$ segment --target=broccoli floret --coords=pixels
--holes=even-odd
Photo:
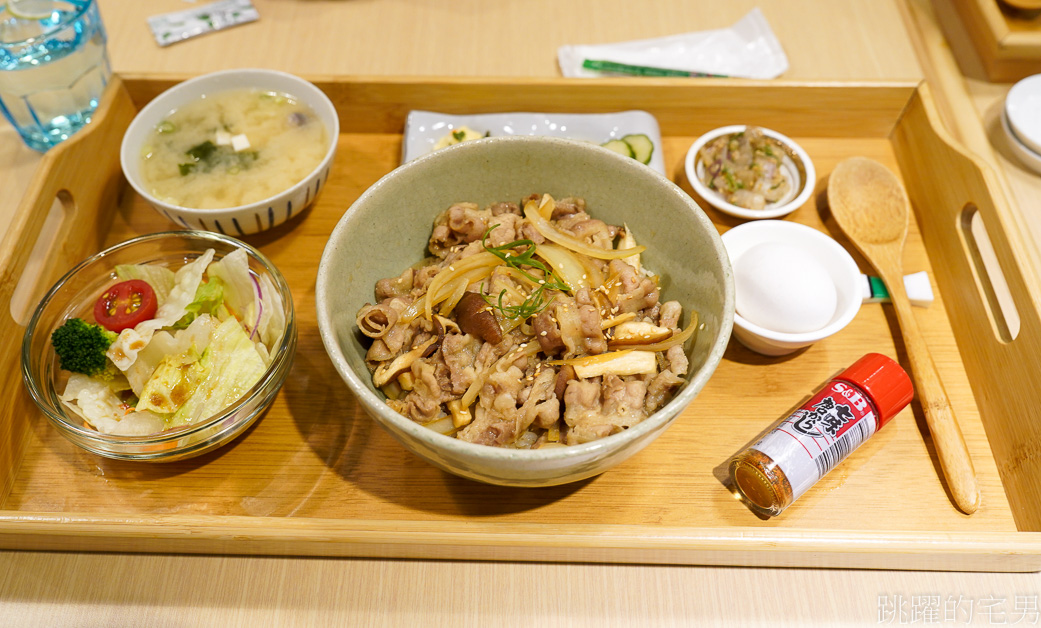
[[[68,320],[60,327],[54,331],[51,337],[53,347],[60,359],[60,365],[62,369],[91,376],[99,376],[107,378],[115,375],[117,369],[106,356],[106,352],[118,335],[96,324],[90,324],[79,318],[73,318]]]

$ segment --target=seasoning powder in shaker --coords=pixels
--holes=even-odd
[[[913,387],[910,378],[898,363],[881,354],[870,353],[864,356],[825,385],[808,401],[757,442],[734,457],[728,465],[731,479],[752,509],[764,515],[774,516],[779,514],[903,409],[913,397]]]

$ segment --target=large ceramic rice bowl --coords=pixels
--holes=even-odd
[[[345,213],[330,236],[318,270],[316,293],[317,317],[323,341],[335,367],[368,414],[413,453],[448,472],[488,483],[513,486],[550,486],[576,481],[601,473],[649,445],[699,393],[720,361],[730,336],[734,310],[734,290],[730,261],[713,224],[686,193],[661,175],[636,162],[596,146],[566,140],[532,137],[498,137],[459,144],[403,165],[374,184]],[[664,406],[643,421],[619,433],[578,445],[540,449],[499,448],[467,442],[435,432],[390,409],[365,364],[368,341],[356,328],[356,314],[364,304],[374,302],[374,285],[378,279],[397,276],[406,268],[424,258],[434,218],[455,202],[470,201],[482,207],[504,200],[518,201],[533,193],[585,198],[590,214],[611,224],[628,224],[639,243],[647,247],[642,263],[660,276],[662,299],[679,300],[685,311],[696,310],[700,318],[696,338],[685,346],[690,364],[686,382]]]

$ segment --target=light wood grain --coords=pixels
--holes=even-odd
[[[916,408],[874,438],[781,517],[760,523],[725,489],[717,472],[730,456],[832,374],[869,350],[903,356],[884,307],[866,307],[844,332],[787,360],[764,359],[733,344],[709,385],[669,431],[644,452],[596,480],[545,490],[507,490],[462,481],[415,460],[368,420],[329,367],[317,333],[312,304],[315,266],[328,233],[353,199],[398,162],[401,136],[385,130],[402,127],[404,113],[422,103],[447,112],[507,108],[533,109],[549,100],[597,110],[623,109],[632,91],[633,81],[587,81],[572,85],[549,81],[500,82],[488,90],[481,79],[318,81],[333,97],[344,120],[357,121],[373,111],[383,112],[366,133],[356,121],[339,140],[339,160],[322,195],[311,209],[287,225],[247,239],[267,253],[289,279],[297,307],[300,338],[296,366],[265,419],[232,445],[194,460],[155,466],[104,460],[78,450],[40,420],[35,425],[0,522],[6,547],[249,552],[517,559],[527,553],[540,559],[793,565],[802,557],[813,564],[924,567],[956,563],[965,568],[1029,569],[1038,554],[1029,526],[1020,531],[1000,480],[944,304],[948,284],[940,284],[937,305],[921,313],[936,360],[951,388],[989,499],[971,520],[952,509],[936,470],[935,447]],[[760,85],[660,81],[639,84],[649,110],[661,119],[667,173],[686,189],[681,159],[696,135],[714,126],[719,112],[747,109],[752,119],[795,136],[809,152],[821,174],[819,190],[836,162],[862,153],[898,169],[909,147],[892,141],[906,125],[919,145],[944,145],[927,115],[906,119],[921,91],[914,84],[869,86],[774,84],[767,89],[773,107],[756,109],[746,96]],[[110,243],[172,226],[134,194],[127,194],[107,225],[97,222],[95,235]],[[960,543],[983,531],[997,532],[1008,546],[997,553],[974,545],[968,557],[954,560]],[[855,530],[873,533],[874,554],[823,543],[829,533],[856,535]],[[930,270],[930,253],[912,226],[906,254],[908,268]],[[815,199],[791,218],[831,232]],[[156,89],[151,80],[128,78],[125,98],[141,102]],[[721,231],[737,222],[709,209]],[[740,408],[733,405],[733,385],[743,387]],[[574,538],[562,533],[573,526],[587,532]],[[911,159],[906,171],[933,165]],[[939,532],[949,539],[937,546],[932,537]],[[972,300],[976,294],[957,292],[959,299]],[[760,543],[756,530],[772,530]],[[967,178],[974,164],[961,161]],[[1006,559],[1021,554],[1026,562]]]
[[[18,552],[0,553],[0,616],[6,625],[82,626],[87,625],[501,625],[646,625],[759,626],[771,624],[837,626],[879,624],[879,596],[941,595],[942,599],[1004,597],[1007,610],[1018,595],[1041,591],[1037,575],[786,569],[765,569],[430,562]],[[254,64],[306,74],[439,75],[447,73],[552,77],[559,74],[549,44],[540,52],[513,52],[508,43],[549,28],[554,42],[597,43],[720,26],[733,22],[754,5],[760,4],[793,63],[787,78],[865,81],[921,78],[931,59],[917,56],[907,33],[936,35],[930,47],[950,55],[934,17],[904,21],[901,1],[871,0],[825,3],[814,0],[741,1],[665,0],[651,4],[605,0],[595,25],[579,11],[583,3],[559,2],[547,14],[542,3],[486,2],[467,15],[480,16],[480,37],[459,36],[452,7],[443,3],[437,15],[410,13],[402,2],[386,22],[380,12],[393,5],[382,0],[354,1],[257,0],[262,22],[161,49],[150,38],[144,17],[160,10],[177,10],[192,6],[178,0],[101,0],[116,71],[190,73]],[[960,125],[984,130],[996,139],[993,111],[1009,86],[976,81],[947,93],[948,87],[965,83],[957,68],[940,67],[942,82],[931,81],[941,103],[955,103]],[[40,157],[22,145],[9,125],[0,129],[0,231],[5,227]],[[1017,217],[1033,229],[1032,215],[1041,215],[1041,185],[996,140],[992,160],[1010,186]],[[821,591],[812,601],[793,597],[791,591]],[[958,50],[973,46],[971,41],[952,39],[949,45]],[[930,342],[946,333],[923,325]],[[949,377],[943,360],[939,361],[942,377]]]
[[[1005,614],[992,617],[1009,625],[1031,625],[1032,616],[1024,609],[1040,590],[1037,574],[987,574],[826,570],[671,567],[409,561],[82,554],[4,552],[0,554],[0,591],[7,592],[0,613],[6,625],[81,628],[85,626],[434,626],[473,627],[502,626],[635,627],[690,626],[724,628],[782,625],[839,627],[899,625],[896,614],[883,614],[885,602],[901,608],[908,624],[912,597],[939,596],[939,619],[946,604],[962,604],[948,626],[991,626],[977,602],[991,600]],[[809,581],[821,586],[810,593],[794,588]],[[975,603],[970,621],[966,621],[967,601]]]
[[[963,337],[960,346],[967,367],[978,399],[1000,400],[987,413],[985,420],[995,457],[1003,461],[999,466],[1019,526],[1033,530],[1039,523],[1031,506],[1041,486],[1034,471],[1041,463],[1031,453],[1038,440],[1041,424],[1021,418],[1034,415],[1029,396],[1002,395],[994,389],[986,390],[986,381],[1010,381],[1022,373],[1041,373],[1037,352],[1027,348],[1030,338],[1041,337],[1041,320],[1034,313],[1040,311],[1035,286],[1039,284],[1037,270],[1026,257],[1015,254],[1025,248],[1024,234],[1010,229],[1010,210],[1000,199],[994,172],[977,157],[964,152],[949,141],[918,133],[914,125],[902,125],[897,131],[897,142],[906,149],[901,154],[902,163],[945,163],[942,172],[960,172],[960,176],[950,178],[922,177],[907,192],[918,213],[924,241],[946,262],[933,268],[939,284],[946,287],[950,298],[959,298],[959,307],[948,309],[953,321],[971,325],[976,332]],[[1010,296],[1021,316],[1019,333],[1014,338],[1006,336],[998,324],[994,300],[986,298],[991,281],[975,246],[969,223],[975,214],[986,224],[996,261],[1007,281]],[[908,117],[931,116],[925,101],[912,103]]]
[[[1031,11],[1027,5],[1036,4],[1035,8],[1041,8],[1034,0],[1008,0],[1008,5],[1018,2],[1023,3],[1021,7],[1008,6],[1002,7],[997,0],[933,0],[938,11],[954,15],[961,21],[971,40],[971,47],[957,50],[958,55],[964,57],[972,54],[974,62],[979,62],[987,78],[992,81],[1012,81],[1037,73],[1041,59],[1041,17],[1036,10]]]
[[[30,183],[23,204],[14,214],[0,245],[0,301],[7,309],[0,318],[0,371],[11,375],[8,385],[15,386],[20,373],[21,345],[25,321],[16,320],[9,311],[12,297],[51,207],[59,198],[65,208],[65,216],[54,236],[56,242],[42,267],[38,284],[29,290],[28,302],[37,303],[54,280],[101,244],[122,180],[118,159],[99,162],[90,158],[95,154],[110,152],[118,144],[134,110],[118,82],[107,93],[104,109],[91,133],[80,134],[46,155]],[[0,439],[8,445],[0,448],[0,495],[9,494],[20,463],[30,421],[35,412],[25,395],[18,401],[7,404],[0,421]],[[83,223],[97,225],[92,233],[79,227]]]
[[[903,252],[911,209],[905,192],[896,176],[878,161],[856,156],[839,163],[828,179],[828,195],[829,207],[837,223],[880,275],[890,294],[910,363],[915,386],[915,394],[922,406],[943,474],[952,493],[954,502],[962,512],[972,515],[979,508],[980,496],[972,461],[946,391],[914,316],[904,285]]]
[[[200,73],[235,67],[271,67],[299,74],[516,77],[558,77],[557,47],[568,44],[600,44],[729,27],[758,6],[784,47],[790,67],[783,77],[792,80],[913,80],[921,76],[893,0],[845,0],[839,3],[810,0],[786,0],[763,3],[755,0],[634,2],[623,0],[549,0],[507,1],[459,0],[448,3],[437,0],[253,0],[261,18],[255,22],[160,49],[146,26],[147,16],[192,7],[181,0],[154,0],[144,3],[121,0],[100,0],[101,13],[112,38],[112,63],[122,73]],[[832,32],[837,24],[843,24],[841,37]]]

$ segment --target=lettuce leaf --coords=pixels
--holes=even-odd
[[[248,257],[244,249],[239,249],[212,264],[208,271],[208,276],[221,278],[225,285],[225,303],[240,319],[251,339],[263,345],[257,349],[268,362],[270,353],[275,350],[281,341],[286,329],[284,306],[280,294],[267,276],[255,276],[249,271]]]
[[[179,329],[185,329],[202,314],[208,314],[222,321],[228,318],[230,314],[224,303],[224,283],[219,277],[212,277],[208,281],[199,284],[193,301],[185,307],[186,314],[172,326]]]
[[[248,257],[244,249],[238,249],[219,260],[211,264],[208,270],[208,275],[211,279],[216,278],[223,282],[225,305],[238,316],[247,330],[251,335],[256,325],[257,311],[255,302],[256,298],[254,284],[248,265]]]
[[[146,281],[153,289],[157,298],[157,303],[160,307],[166,302],[172,289],[176,285],[175,272],[164,266],[148,264],[127,264],[115,266],[115,271],[118,277],[122,280],[138,279]]]
[[[163,414],[171,414],[177,411],[195,391],[207,372],[207,365],[200,361],[201,356],[192,345],[185,353],[165,356],[160,362],[142,390],[136,410],[141,411],[148,410]]]
[[[69,409],[80,416],[98,431],[107,434],[131,436],[152,434],[162,431],[166,428],[164,418],[150,412],[135,412],[129,409],[126,404],[112,389],[108,384],[85,375],[73,373],[70,377],[65,390],[60,399]]]
[[[141,397],[146,382],[152,376],[160,362],[167,356],[183,355],[193,348],[196,353],[201,354],[209,345],[211,336],[220,322],[208,315],[202,314],[185,329],[170,332],[163,330],[156,332],[146,347],[140,351],[135,361],[127,370],[125,374],[131,388],[136,396]]]
[[[209,249],[194,261],[180,268],[175,274],[175,284],[166,301],[157,311],[155,318],[141,322],[137,326],[123,330],[107,351],[107,356],[119,369],[125,372],[135,361],[139,352],[145,348],[157,330],[173,325],[185,315],[187,307],[194,299],[204,273],[214,254],[213,249]]]
[[[194,392],[174,414],[171,419],[171,427],[191,423],[221,412],[232,405],[260,380],[266,370],[266,363],[239,323],[232,317],[217,326],[209,345],[199,361],[205,372]]]

